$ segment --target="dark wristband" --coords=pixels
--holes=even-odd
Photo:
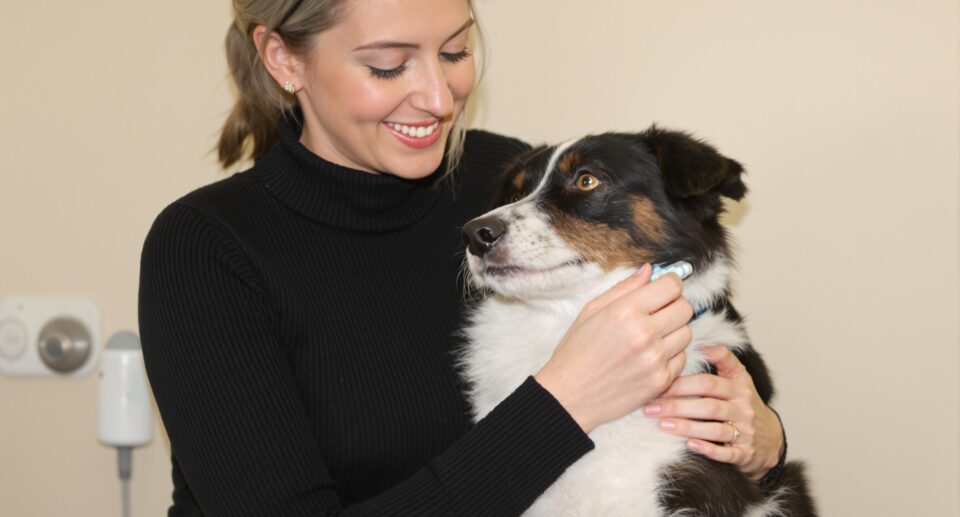
[[[768,471],[768,473],[759,481],[759,485],[763,488],[771,488],[778,480],[780,475],[784,468],[787,454],[787,442],[785,430],[785,427],[779,414],[774,409],[770,408],[777,417],[780,422],[783,439],[783,445],[778,464]]]

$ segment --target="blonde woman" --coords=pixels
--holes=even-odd
[[[518,515],[570,465],[592,448],[589,430],[644,406],[667,390],[689,398],[658,401],[664,430],[690,437],[689,447],[717,460],[733,463],[758,481],[779,461],[785,446],[777,417],[762,401],[732,354],[716,358],[722,376],[676,380],[689,339],[690,307],[672,276],[650,283],[648,270],[599,297],[572,327],[547,365],[474,426],[453,363],[463,303],[457,281],[460,253],[459,225],[481,213],[492,194],[493,175],[527,145],[512,139],[462,128],[463,107],[475,85],[473,6],[466,0],[234,0],[235,19],[227,37],[228,60],[240,97],[224,128],[218,150],[224,167],[252,156],[253,168],[183,196],[160,213],[145,242],[141,267],[140,320],[147,370],[172,447],[174,491],[170,515],[281,516],[358,515]],[[612,324],[629,313],[628,324]]]

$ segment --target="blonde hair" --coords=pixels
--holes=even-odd
[[[224,125],[216,148],[221,165],[225,169],[248,158],[255,159],[273,147],[277,140],[277,121],[282,114],[289,112],[298,105],[296,96],[283,91],[266,69],[252,37],[255,29],[262,24],[266,29],[260,42],[265,42],[271,33],[279,35],[291,52],[304,56],[308,54],[313,36],[337,24],[346,0],[233,0],[234,21],[228,30],[225,43],[228,67],[238,92],[238,98]],[[447,150],[446,173],[452,171],[460,162],[466,130],[464,108],[456,119],[450,133]],[[467,0],[474,21],[476,17],[472,0]]]

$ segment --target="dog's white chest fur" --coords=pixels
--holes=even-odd
[[[657,516],[666,515],[656,496],[661,484],[660,472],[662,468],[680,459],[685,450],[684,439],[660,432],[655,421],[638,412],[599,427],[590,434],[596,448],[571,466],[533,505],[525,514],[531,516]],[[464,372],[471,385],[470,397],[477,419],[482,418],[529,376],[535,373],[549,360],[553,351],[586,302],[628,275],[630,271],[620,270],[606,275],[590,289],[562,299],[523,302],[492,296],[482,302],[473,315],[466,331],[468,342],[462,361]],[[743,329],[711,311],[690,323],[694,338],[687,350],[687,363],[684,374],[705,371],[706,363],[699,351],[699,346],[720,343],[737,349],[747,342]],[[716,284],[725,285],[728,271],[727,264],[721,263],[687,281],[684,294],[694,305],[705,304],[719,292]]]

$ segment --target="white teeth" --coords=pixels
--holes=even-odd
[[[415,138],[423,138],[432,135],[439,126],[439,120],[428,126],[423,126],[415,127],[394,123],[388,123],[389,126],[396,131],[408,136]]]

